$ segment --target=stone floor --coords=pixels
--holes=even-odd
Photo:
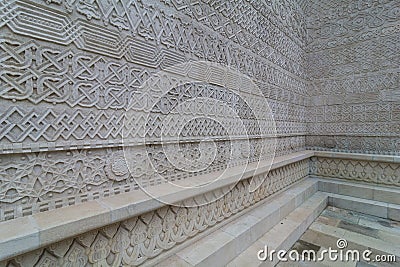
[[[366,262],[361,260],[358,262],[352,261],[346,262],[340,261],[334,262],[329,260],[327,254],[324,262],[280,262],[277,266],[281,267],[290,266],[352,266],[359,267],[382,266],[400,266],[400,222],[380,218],[360,213],[328,206],[295,244],[292,248],[300,253],[304,250],[314,250],[318,258],[322,250],[327,248],[338,249],[337,244],[338,238],[344,238],[347,242],[347,247],[342,251],[358,249],[362,253],[366,249],[370,249],[372,253],[369,258],[374,259],[376,255],[385,255],[392,254],[396,255],[396,262],[387,263],[379,262]]]

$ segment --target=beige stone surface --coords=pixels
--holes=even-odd
[[[212,238],[204,239],[200,240],[194,244],[187,248],[182,250],[176,254],[178,256],[190,264],[196,266],[210,266],[210,264],[218,262],[226,262],[226,255],[235,255],[234,237],[222,231],[219,230],[212,233]]]
[[[39,230],[40,244],[42,246],[50,244],[57,241],[101,227],[110,224],[111,220],[109,209],[108,209],[96,202],[88,202],[83,204],[55,210],[50,213],[40,213],[33,215],[31,219],[35,222]]]
[[[229,261],[270,229],[275,237],[279,231],[273,229],[279,221],[284,234],[275,241],[277,246],[287,247],[304,230],[327,203],[325,191],[332,205],[392,220],[400,220],[400,95],[399,88],[398,1],[302,0],[264,1],[230,1],[128,0],[114,1],[92,0],[0,0],[0,221],[0,259],[5,266],[136,266],[190,243],[218,227],[216,237],[223,245],[210,241],[207,254],[196,250],[191,263],[210,266],[216,262]],[[163,264],[184,265],[190,263],[175,255]],[[295,184],[310,175],[321,179]],[[386,233],[380,233],[383,241],[394,242]],[[327,222],[329,228],[341,223],[340,219]],[[254,193],[250,188],[257,182],[261,183]],[[331,178],[347,182],[322,181]]]
[[[260,250],[264,248],[264,244],[260,241],[256,241],[242,253],[237,256],[233,261],[230,262],[225,266],[230,267],[253,266],[259,266],[261,262],[257,259],[257,254]]]
[[[267,232],[229,263],[228,266],[274,266],[278,261],[269,262],[271,261],[261,261],[257,259],[257,252],[267,246],[269,250],[289,249],[296,241],[326,206],[327,202],[327,195],[323,193],[316,193],[279,222]]]
[[[306,249],[316,251],[318,256],[320,256],[321,251],[328,248],[337,249],[337,242],[338,238],[346,239],[347,247],[343,250],[357,250],[361,253],[366,249],[372,250],[371,260],[377,255],[396,253],[399,247],[399,240],[398,233],[400,230],[399,222],[381,218],[349,210],[328,206],[321,214],[311,225],[309,229],[305,232],[291,249],[295,249],[299,251]],[[392,262],[382,263],[371,262],[367,265],[361,258],[361,262],[357,262],[351,261],[347,262],[338,260],[331,262],[327,256],[324,261],[316,263],[307,261],[303,262],[281,262],[276,266],[314,266],[319,263],[322,266],[397,266]]]
[[[390,204],[388,204],[388,218],[392,220],[399,221],[400,221],[400,205]]]
[[[194,266],[186,262],[181,258],[175,255],[174,255],[170,257],[157,264],[153,265],[156,267],[168,267],[172,266],[179,267],[190,267]]]
[[[40,246],[39,230],[37,224],[29,217],[24,217],[12,221],[0,222],[0,258],[10,257],[17,255],[21,253],[30,251]]]
[[[375,201],[366,199],[361,199],[348,196],[342,196],[334,194],[330,194],[329,201],[333,206],[345,209],[352,210],[359,212],[361,212],[375,216],[384,218],[388,218],[388,206],[389,204],[382,202]]]

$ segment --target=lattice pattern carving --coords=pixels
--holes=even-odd
[[[310,98],[309,108],[307,146],[316,149],[352,152],[388,154],[394,154],[399,155],[400,120],[399,116],[400,100],[400,73],[398,68],[400,57],[400,48],[397,41],[400,32],[398,11],[400,7],[398,1],[324,1],[310,1],[304,8],[307,18],[308,36],[306,49],[308,53],[307,68],[310,84],[309,90]]]
[[[189,239],[199,233],[216,225],[223,220],[251,206],[270,195],[305,177],[308,173],[308,160],[305,160],[274,170],[268,174],[265,180],[257,190],[250,192],[250,180],[245,180],[238,183],[230,192],[219,199],[206,205],[189,207],[166,206],[154,211],[80,235],[17,257],[4,263],[8,266],[26,266],[30,265],[39,266],[116,266],[124,265],[136,266]],[[186,204],[204,203],[205,194],[196,198],[185,200]],[[266,174],[261,174],[255,179],[263,180]]]
[[[0,1],[0,62],[2,69],[0,76],[0,154],[0,199],[1,221],[78,203],[82,201],[137,189],[136,179],[140,179],[144,185],[150,186],[163,182],[145,170],[156,161],[156,173],[162,173],[164,179],[171,180],[192,175],[179,169],[202,169],[197,174],[206,173],[272,156],[261,148],[261,144],[270,142],[269,138],[277,136],[276,156],[304,149],[306,130],[307,83],[305,72],[305,17],[299,3],[287,0],[277,3],[253,1],[199,1],[147,1],[125,0],[120,1],[34,0]],[[208,82],[180,83],[172,78],[156,76],[161,72],[185,62],[197,62],[202,60],[219,63],[249,77],[242,80],[230,72],[223,74],[217,67],[204,65],[196,68],[188,64],[178,71],[185,81],[193,77],[204,77]],[[124,141],[137,147],[136,157],[127,163],[141,165],[142,169],[128,170],[120,151]],[[166,140],[170,150],[176,149],[190,161],[180,160],[171,164],[159,145]],[[268,119],[254,123],[254,115],[267,110],[264,99],[267,99],[275,120],[276,131],[272,130]],[[211,146],[205,150],[206,156],[199,155],[199,142],[205,139],[212,140],[216,149],[211,154]],[[149,92],[143,92],[143,85],[151,76],[156,81]],[[201,102],[201,97],[218,101],[220,105]],[[248,139],[249,151],[240,151]],[[126,118],[124,113],[133,109],[133,116]],[[236,117],[227,111],[227,107],[236,111]],[[191,99],[198,99],[194,105],[189,104]],[[200,117],[209,114],[214,120]],[[157,78],[162,79],[166,84],[157,83]],[[141,142],[143,138],[148,143],[144,147]],[[185,110],[179,105],[186,101]],[[145,152],[152,155],[144,160]],[[253,91],[255,84],[261,92]]]
[[[310,165],[310,173],[317,176],[323,177],[327,177],[358,181],[378,184],[385,185],[400,186],[400,164],[394,163],[377,162],[357,160],[339,159],[335,159],[319,157],[312,157]]]
[[[142,146],[135,149],[135,157],[132,157],[128,167],[123,151],[117,148],[99,149],[84,149],[55,152],[47,152],[7,155],[1,155],[0,177],[2,182],[0,186],[0,201],[2,209],[0,220],[7,220],[40,212],[72,205],[99,197],[103,197],[138,189],[135,179],[141,179],[141,186],[151,186],[162,182],[155,174],[161,174],[167,181],[173,181],[179,177],[189,177],[223,169],[241,164],[247,164],[268,157],[259,149],[264,141],[259,139],[251,139],[249,145],[249,154],[242,154],[239,148],[245,143],[239,140],[234,142],[220,141],[216,142],[216,154],[208,153],[209,157],[202,158],[198,166],[188,166],[188,162],[184,159],[191,159],[199,157],[198,152],[199,142],[184,143],[178,147],[185,156],[182,161],[170,163],[164,151],[177,149],[175,144],[170,144],[171,148],[163,148],[159,145],[150,145],[146,148]],[[303,149],[305,141],[303,137],[294,137],[290,138],[278,138],[276,156],[280,156]],[[195,173],[183,171],[192,168],[202,169]],[[149,172],[154,168],[156,173]],[[208,166],[203,170],[200,166]]]

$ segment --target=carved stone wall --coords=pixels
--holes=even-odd
[[[323,157],[312,157],[310,161],[310,174],[320,177],[335,178],[377,184],[381,185],[400,186],[400,163],[395,163],[352,159],[325,158]]]
[[[319,150],[327,150],[400,155],[400,75],[399,71],[400,49],[399,43],[400,25],[399,1],[353,1],[347,0],[335,1],[323,0],[321,1],[310,1],[306,7],[308,34],[307,48],[310,85],[310,112],[308,128],[309,134],[306,139],[307,146]]]
[[[171,248],[214,226],[218,227],[218,223],[253,205],[272,194],[307,176],[309,171],[309,163],[307,159],[254,177],[258,181],[263,181],[256,191],[250,192],[251,183],[249,179],[241,181],[233,187],[223,188],[209,194],[219,195],[223,192],[232,189],[221,198],[205,205],[196,206],[196,203],[206,202],[207,196],[202,195],[186,200],[185,204],[190,207],[167,206],[118,223],[112,224],[76,237],[67,239],[43,248],[27,253],[4,262],[0,262],[0,266],[14,267],[21,266],[137,266]]]
[[[276,136],[276,156],[304,149],[306,129],[307,79],[304,69],[306,58],[305,49],[306,29],[302,6],[296,1],[234,1],[94,0],[5,0],[0,2],[0,62],[1,66],[0,81],[0,220],[7,220],[139,188],[136,179],[146,186],[222,169],[263,159],[274,154],[261,148]],[[225,77],[214,67],[196,69],[192,66],[179,70],[183,78],[203,77],[202,82],[171,85],[175,81],[167,80],[168,84],[156,84],[148,91],[143,91],[143,84],[160,73],[169,68],[175,72],[177,64],[204,61],[217,63],[248,77],[241,83],[236,76]],[[161,125],[165,125],[168,139],[167,150],[179,151],[184,158],[208,167],[194,172],[182,160],[172,165],[160,143]],[[179,104],[194,98],[205,98],[222,102],[236,110],[238,117],[230,117],[225,112],[226,108],[197,101],[194,109],[188,104],[189,113],[176,109]],[[262,123],[255,128],[253,112],[267,110],[263,98],[272,112],[275,126],[272,131]],[[131,138],[145,138],[148,145],[132,142],[135,152],[126,165],[123,149],[124,132]],[[213,112],[214,120],[198,118],[182,123],[186,115],[196,117],[196,111]],[[199,146],[203,146],[206,157],[200,158]],[[127,121],[125,112],[134,110],[134,114]],[[240,131],[239,122],[245,125],[245,131]],[[248,143],[248,152],[239,150]],[[256,85],[262,94],[252,91]],[[171,113],[170,121],[162,123]],[[204,139],[212,141],[208,147]],[[129,165],[137,166],[132,170]]]

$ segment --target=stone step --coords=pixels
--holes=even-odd
[[[350,250],[358,250],[361,262],[341,260],[333,261],[329,260],[329,257],[325,257],[323,262],[317,262],[322,264],[325,263],[329,266],[349,266],[353,267],[357,266],[399,266],[392,262],[384,263],[381,262],[377,265],[367,265],[362,256],[363,251],[367,249],[372,251],[370,258],[373,260],[376,255],[386,255],[391,254],[396,255],[400,248],[400,236],[397,234],[400,228],[400,224],[394,221],[339,208],[328,206],[321,214],[311,225],[298,241],[293,248],[299,251],[306,249],[319,250],[318,257],[322,256],[322,249],[330,248],[336,250],[338,249],[337,244],[338,239],[345,239],[347,244],[343,250],[344,253]],[[304,262],[305,266],[314,266],[309,262]],[[364,226],[365,221],[369,221],[369,227]],[[287,266],[284,264],[280,263],[276,266]],[[398,263],[400,258],[397,258]]]
[[[372,184],[368,184],[355,182],[345,181],[336,179],[318,178],[310,178],[318,180],[318,190],[324,192],[337,194],[371,200],[399,205],[400,205],[400,188],[396,188],[392,186],[384,186]]]
[[[247,248],[297,208],[303,207],[311,199],[322,199],[326,202],[320,205],[325,205],[321,210],[326,206],[327,200],[327,196],[315,195],[317,191],[317,181],[306,179],[286,190],[270,197],[265,200],[259,205],[227,224],[178,252],[166,260],[155,266],[224,266]]]
[[[337,240],[340,239],[345,238],[347,242],[347,246],[346,249],[350,250],[354,250],[363,251],[369,249],[373,251],[373,254],[392,254],[396,256],[396,257],[400,257],[400,243],[395,244],[388,242],[384,240],[368,236],[364,234],[358,233],[348,230],[323,223],[318,221],[313,223],[308,230],[302,237],[304,241],[318,245],[322,245],[327,243],[332,244],[336,244]],[[333,247],[333,249],[337,249],[337,247]]]
[[[275,260],[271,262],[269,260],[259,261],[256,254],[267,246],[270,251],[289,250],[313,222],[328,204],[332,206],[386,219],[400,221],[400,205],[393,203],[398,203],[395,189],[383,187],[372,188],[368,185],[351,183],[335,180],[321,181],[321,179],[309,178],[282,192],[267,199],[260,205],[210,234],[190,245],[172,256],[158,266],[245,266],[275,266],[278,262],[275,252]],[[388,247],[396,250],[397,236],[392,236],[389,230],[385,229],[388,233],[382,232],[380,244],[385,241]],[[339,237],[327,235],[323,238],[330,238],[334,245]],[[308,236],[322,234],[316,232],[315,229],[308,229]],[[298,266],[313,266],[310,262],[297,262]],[[373,254],[383,253],[386,251],[373,248]],[[329,233],[335,231],[327,225],[323,228]],[[291,262],[285,263],[281,262],[279,266],[290,266]],[[398,254],[389,249],[386,254]],[[387,199],[382,196],[385,192],[389,193]],[[368,227],[369,220],[365,220],[364,224]],[[317,227],[320,222],[316,221],[313,227]],[[365,238],[353,236],[358,233],[352,233],[350,237]],[[325,262],[320,262],[318,266],[324,266]],[[361,194],[362,190],[366,190],[366,195]],[[331,266],[331,262],[327,262],[325,266]],[[316,187],[323,192],[316,192]],[[347,235],[347,231],[341,234]]]
[[[318,216],[327,205],[327,195],[321,192],[317,192],[311,197],[287,216],[255,242],[251,245],[228,264],[229,267],[248,266],[275,266],[278,262],[275,252],[275,257],[272,262],[268,259],[265,261],[260,261],[257,256],[259,252],[267,247],[269,251],[273,250],[277,251],[282,250],[289,250],[292,246],[308,228],[309,226]]]
[[[329,205],[340,208],[354,211],[390,220],[400,221],[400,205],[394,204],[378,201],[361,198],[342,195],[338,194],[328,193],[329,197]]]
[[[330,206],[324,210],[316,221],[341,228],[343,228],[369,236],[375,237],[386,241],[395,244],[400,244],[400,222],[395,221],[381,218],[366,214],[347,210],[335,207]]]
[[[339,195],[334,195],[333,198],[344,198],[347,203],[347,208],[351,208],[354,210],[349,210],[331,206],[328,206],[301,237],[292,248],[298,251],[309,250],[318,251],[317,255],[321,256],[322,250],[329,248],[336,250],[338,249],[337,244],[338,239],[345,239],[347,244],[343,251],[356,250],[361,254],[368,248],[372,253],[369,258],[374,259],[376,255],[396,255],[396,262],[400,262],[399,252],[400,254],[400,223],[389,219],[385,219],[371,215],[365,214],[365,208],[362,208],[363,203],[367,205],[377,204],[377,208],[381,208],[382,203],[375,203],[369,200],[355,198]],[[348,261],[332,261],[326,256],[322,262],[318,262],[317,266],[346,266],[350,267],[367,266],[399,266],[392,262],[384,263],[379,263],[379,265],[367,265],[360,256],[362,262]],[[292,266],[316,266],[311,260],[304,262],[282,262],[278,263],[277,267]],[[360,212],[354,211],[355,207],[364,209]]]

